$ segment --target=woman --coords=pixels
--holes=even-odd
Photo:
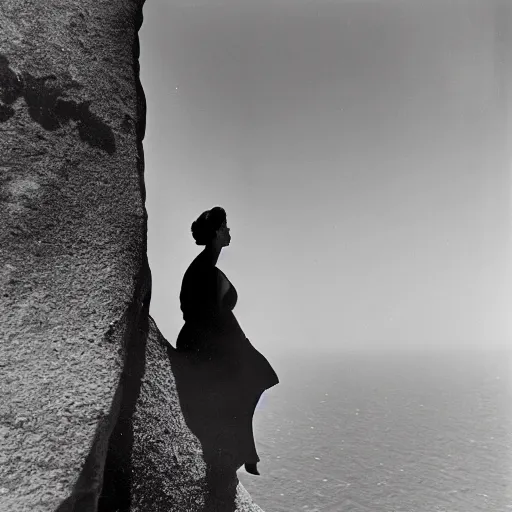
[[[204,427],[197,426],[197,437],[209,438],[218,450],[229,456],[239,468],[243,463],[247,472],[258,475],[257,464],[260,460],[256,451],[252,427],[252,420],[256,405],[262,393],[279,382],[278,377],[266,359],[250,344],[232,312],[237,302],[237,293],[233,285],[216,265],[222,249],[230,244],[231,238],[224,209],[218,206],[202,213],[192,225],[192,233],[197,245],[205,245],[204,249],[194,260],[185,273],[180,294],[181,309],[185,323],[177,339],[177,350],[186,354],[196,371],[200,372],[203,385],[198,385],[197,397],[202,396],[204,404]],[[212,434],[216,421],[219,426],[216,434]]]

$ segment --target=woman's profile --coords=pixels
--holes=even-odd
[[[232,460],[237,467],[244,465],[247,472],[258,475],[257,464],[259,460],[255,445],[252,423],[254,411],[262,393],[279,382],[277,375],[265,357],[256,350],[248,340],[233,313],[238,298],[236,289],[223,272],[216,267],[222,249],[230,244],[231,238],[224,209],[218,206],[202,213],[192,224],[191,231],[197,245],[201,245],[205,248],[193,261],[184,274],[180,296],[181,309],[185,323],[178,336],[176,346],[178,352],[185,354],[195,375],[197,400],[202,404],[202,423],[198,422],[196,427],[198,438],[208,439],[209,451],[221,452]]]

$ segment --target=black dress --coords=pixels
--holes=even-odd
[[[255,463],[259,461],[254,441],[252,421],[256,405],[262,393],[279,382],[277,375],[265,357],[255,349],[245,335],[233,313],[237,300],[237,291],[226,277],[209,259],[205,253],[201,253],[188,268],[183,279],[180,300],[185,323],[178,336],[176,345],[177,351],[186,355],[196,390],[185,405],[184,413],[190,413],[194,405],[201,408],[201,421],[197,421],[191,428],[208,451],[221,452],[235,463],[238,467],[245,463]],[[224,279],[229,286],[220,305],[218,298],[219,286]]]

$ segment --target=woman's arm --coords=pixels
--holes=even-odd
[[[218,310],[222,310],[223,301],[225,294],[229,291],[230,283],[221,271],[217,271],[217,283],[216,290],[217,288],[216,301]]]

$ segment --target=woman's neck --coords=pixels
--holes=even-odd
[[[205,248],[202,253],[204,254],[206,259],[214,266],[216,265],[219,258],[222,247],[218,246],[215,244],[210,244],[205,247]]]

